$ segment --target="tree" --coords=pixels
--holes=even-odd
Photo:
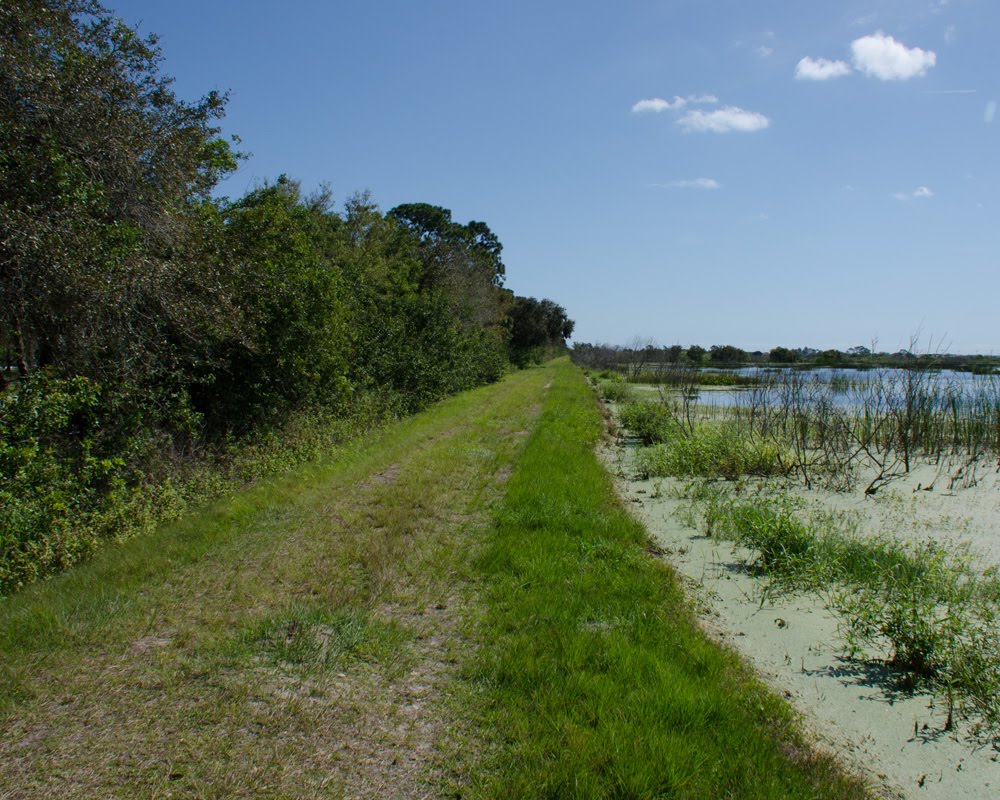
[[[196,103],[181,102],[170,89],[171,80],[159,73],[160,53],[154,36],[142,39],[93,0],[5,0],[0,9],[0,329],[23,373],[46,364],[111,383],[148,382],[151,375],[174,371],[180,362],[198,358],[199,339],[232,324],[224,277],[192,255],[211,243],[200,230],[212,214],[207,197],[221,175],[235,168],[237,157],[214,124],[223,114],[226,97],[213,91]]]
[[[709,354],[709,358],[712,363],[730,365],[742,363],[747,360],[747,355],[745,351],[737,347],[730,345],[712,345]]]
[[[846,359],[845,354],[835,349],[828,349],[817,354],[815,358],[815,363],[819,366],[835,367],[842,366]]]
[[[799,353],[795,350],[788,348],[779,346],[771,349],[768,356],[768,360],[772,363],[787,364],[799,361]]]
[[[700,365],[703,361],[706,351],[703,347],[696,345],[690,345],[686,352],[688,360],[695,365]]]
[[[450,210],[423,202],[396,206],[387,216],[396,222],[416,240],[418,258],[423,267],[418,282],[418,291],[427,294],[436,292],[443,295],[453,316],[467,335],[493,342],[496,351],[503,354],[507,314],[512,301],[512,294],[502,288],[505,269],[500,257],[502,246],[499,240],[484,222],[472,221],[465,225],[454,222]]]
[[[239,277],[235,296],[242,316],[242,336],[226,340],[213,354],[207,374],[199,375],[193,390],[197,408],[218,428],[250,426],[282,419],[292,409],[310,405],[339,406],[350,391],[347,375],[350,346],[343,277],[324,248],[324,223],[328,215],[317,197],[302,199],[298,184],[282,175],[275,184],[258,188],[224,209],[226,257]]]
[[[573,362],[592,369],[603,370],[610,370],[615,368],[618,363],[620,355],[620,347],[605,343],[594,343],[574,342],[570,355]]]
[[[517,296],[514,300],[511,317],[510,352],[512,361],[516,364],[523,366],[533,361],[538,362],[564,348],[567,340],[572,334],[575,324],[568,316],[563,307],[548,299],[538,300],[534,298]]]
[[[442,281],[454,267],[484,270],[493,286],[499,287],[503,285],[506,270],[501,259],[502,245],[496,236],[484,222],[472,221],[465,225],[453,222],[451,210],[425,203],[401,204],[389,211],[389,216],[410,229],[417,237],[424,248],[427,264],[427,282],[434,283]],[[454,264],[457,254],[465,257],[459,265]]]

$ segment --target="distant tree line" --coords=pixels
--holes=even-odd
[[[51,552],[51,532],[86,520],[175,459],[271,435],[300,413],[320,410],[326,419],[372,419],[412,412],[449,394],[500,378],[511,364],[525,366],[562,350],[574,324],[555,302],[516,296],[506,287],[501,242],[484,221],[456,222],[448,209],[424,203],[402,204],[384,214],[366,194],[351,197],[338,213],[328,189],[308,194],[284,175],[234,200],[212,196],[219,181],[239,167],[239,140],[222,138],[219,125],[228,98],[214,91],[195,103],[180,99],[162,71],[156,36],[141,37],[94,0],[6,0],[0,7],[0,544],[0,590],[33,558],[70,563],[74,552]]]
[[[933,368],[989,373],[1000,369],[1000,358],[986,355],[955,355],[944,353],[922,353],[911,347],[893,352],[877,352],[863,345],[855,346],[843,351],[834,349],[820,350],[808,347],[792,348],[779,346],[767,351],[748,351],[732,345],[713,345],[707,349],[698,345],[683,347],[678,344],[662,346],[648,340],[634,340],[627,345],[575,342],[570,354],[575,362],[593,369],[613,369],[637,374],[647,369],[681,367],[700,368],[704,367],[731,368],[749,366],[846,367],[863,369],[876,367]]]

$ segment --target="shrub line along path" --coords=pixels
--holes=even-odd
[[[95,557],[91,562],[0,602],[0,798],[274,798],[499,796],[512,786],[517,796],[861,797],[859,787],[804,749],[786,713],[731,658],[699,638],[695,654],[678,632],[657,633],[667,621],[700,638],[669,572],[644,554],[641,530],[611,500],[610,480],[596,468],[591,436],[600,421],[579,372],[562,361],[450,399],[332,455]],[[546,574],[574,614],[582,596],[604,606],[582,608],[590,623],[533,617],[508,594],[521,586],[496,570],[508,557],[496,544],[521,535],[542,564],[548,557],[534,547],[552,532],[529,521],[534,508],[548,508],[562,531],[553,563],[567,572]],[[698,752],[704,780],[697,781],[671,752],[697,729],[728,749],[734,723],[759,742],[752,756],[733,755],[721,774]],[[669,704],[676,694],[686,702],[658,722],[632,708],[607,706],[608,697],[631,698],[637,682]],[[646,759],[653,742],[664,767],[630,780],[629,751]],[[518,683],[519,666],[497,648],[516,654],[532,641],[530,687]],[[666,692],[694,675],[700,692],[727,698],[725,709],[690,694]],[[612,583],[618,612],[593,588],[620,566],[623,579]],[[545,697],[574,710],[574,719],[532,711]],[[574,756],[585,759],[588,772],[575,792],[566,780]],[[580,557],[601,570],[579,581]],[[566,479],[546,496],[553,467]],[[559,494],[579,480],[585,498]],[[558,781],[539,778],[554,764]],[[567,414],[577,427],[557,427]],[[634,525],[622,539],[618,524]],[[609,658],[590,658],[607,647]]]

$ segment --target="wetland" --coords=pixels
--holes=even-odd
[[[997,747],[1000,698],[1000,639],[997,632],[1000,507],[1000,478],[997,473],[998,399],[996,377],[947,372],[885,371],[740,370],[741,387],[701,387],[695,374],[654,385],[630,383],[613,374],[595,375],[615,441],[603,453],[624,495],[665,559],[685,577],[706,628],[747,658],[766,682],[790,701],[819,738],[891,796],[984,797],[1000,782]]]

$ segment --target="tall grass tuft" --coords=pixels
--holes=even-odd
[[[720,478],[732,481],[744,475],[765,476],[782,475],[787,472],[784,454],[772,443],[748,441],[731,423],[703,423],[689,433],[675,428],[672,436],[663,437],[658,444],[638,450],[634,462],[637,473],[643,478],[673,476],[682,477]]]
[[[633,399],[635,392],[632,386],[620,376],[616,374],[611,374],[608,378],[600,380],[598,384],[599,391],[603,399],[610,402],[627,402]]]

